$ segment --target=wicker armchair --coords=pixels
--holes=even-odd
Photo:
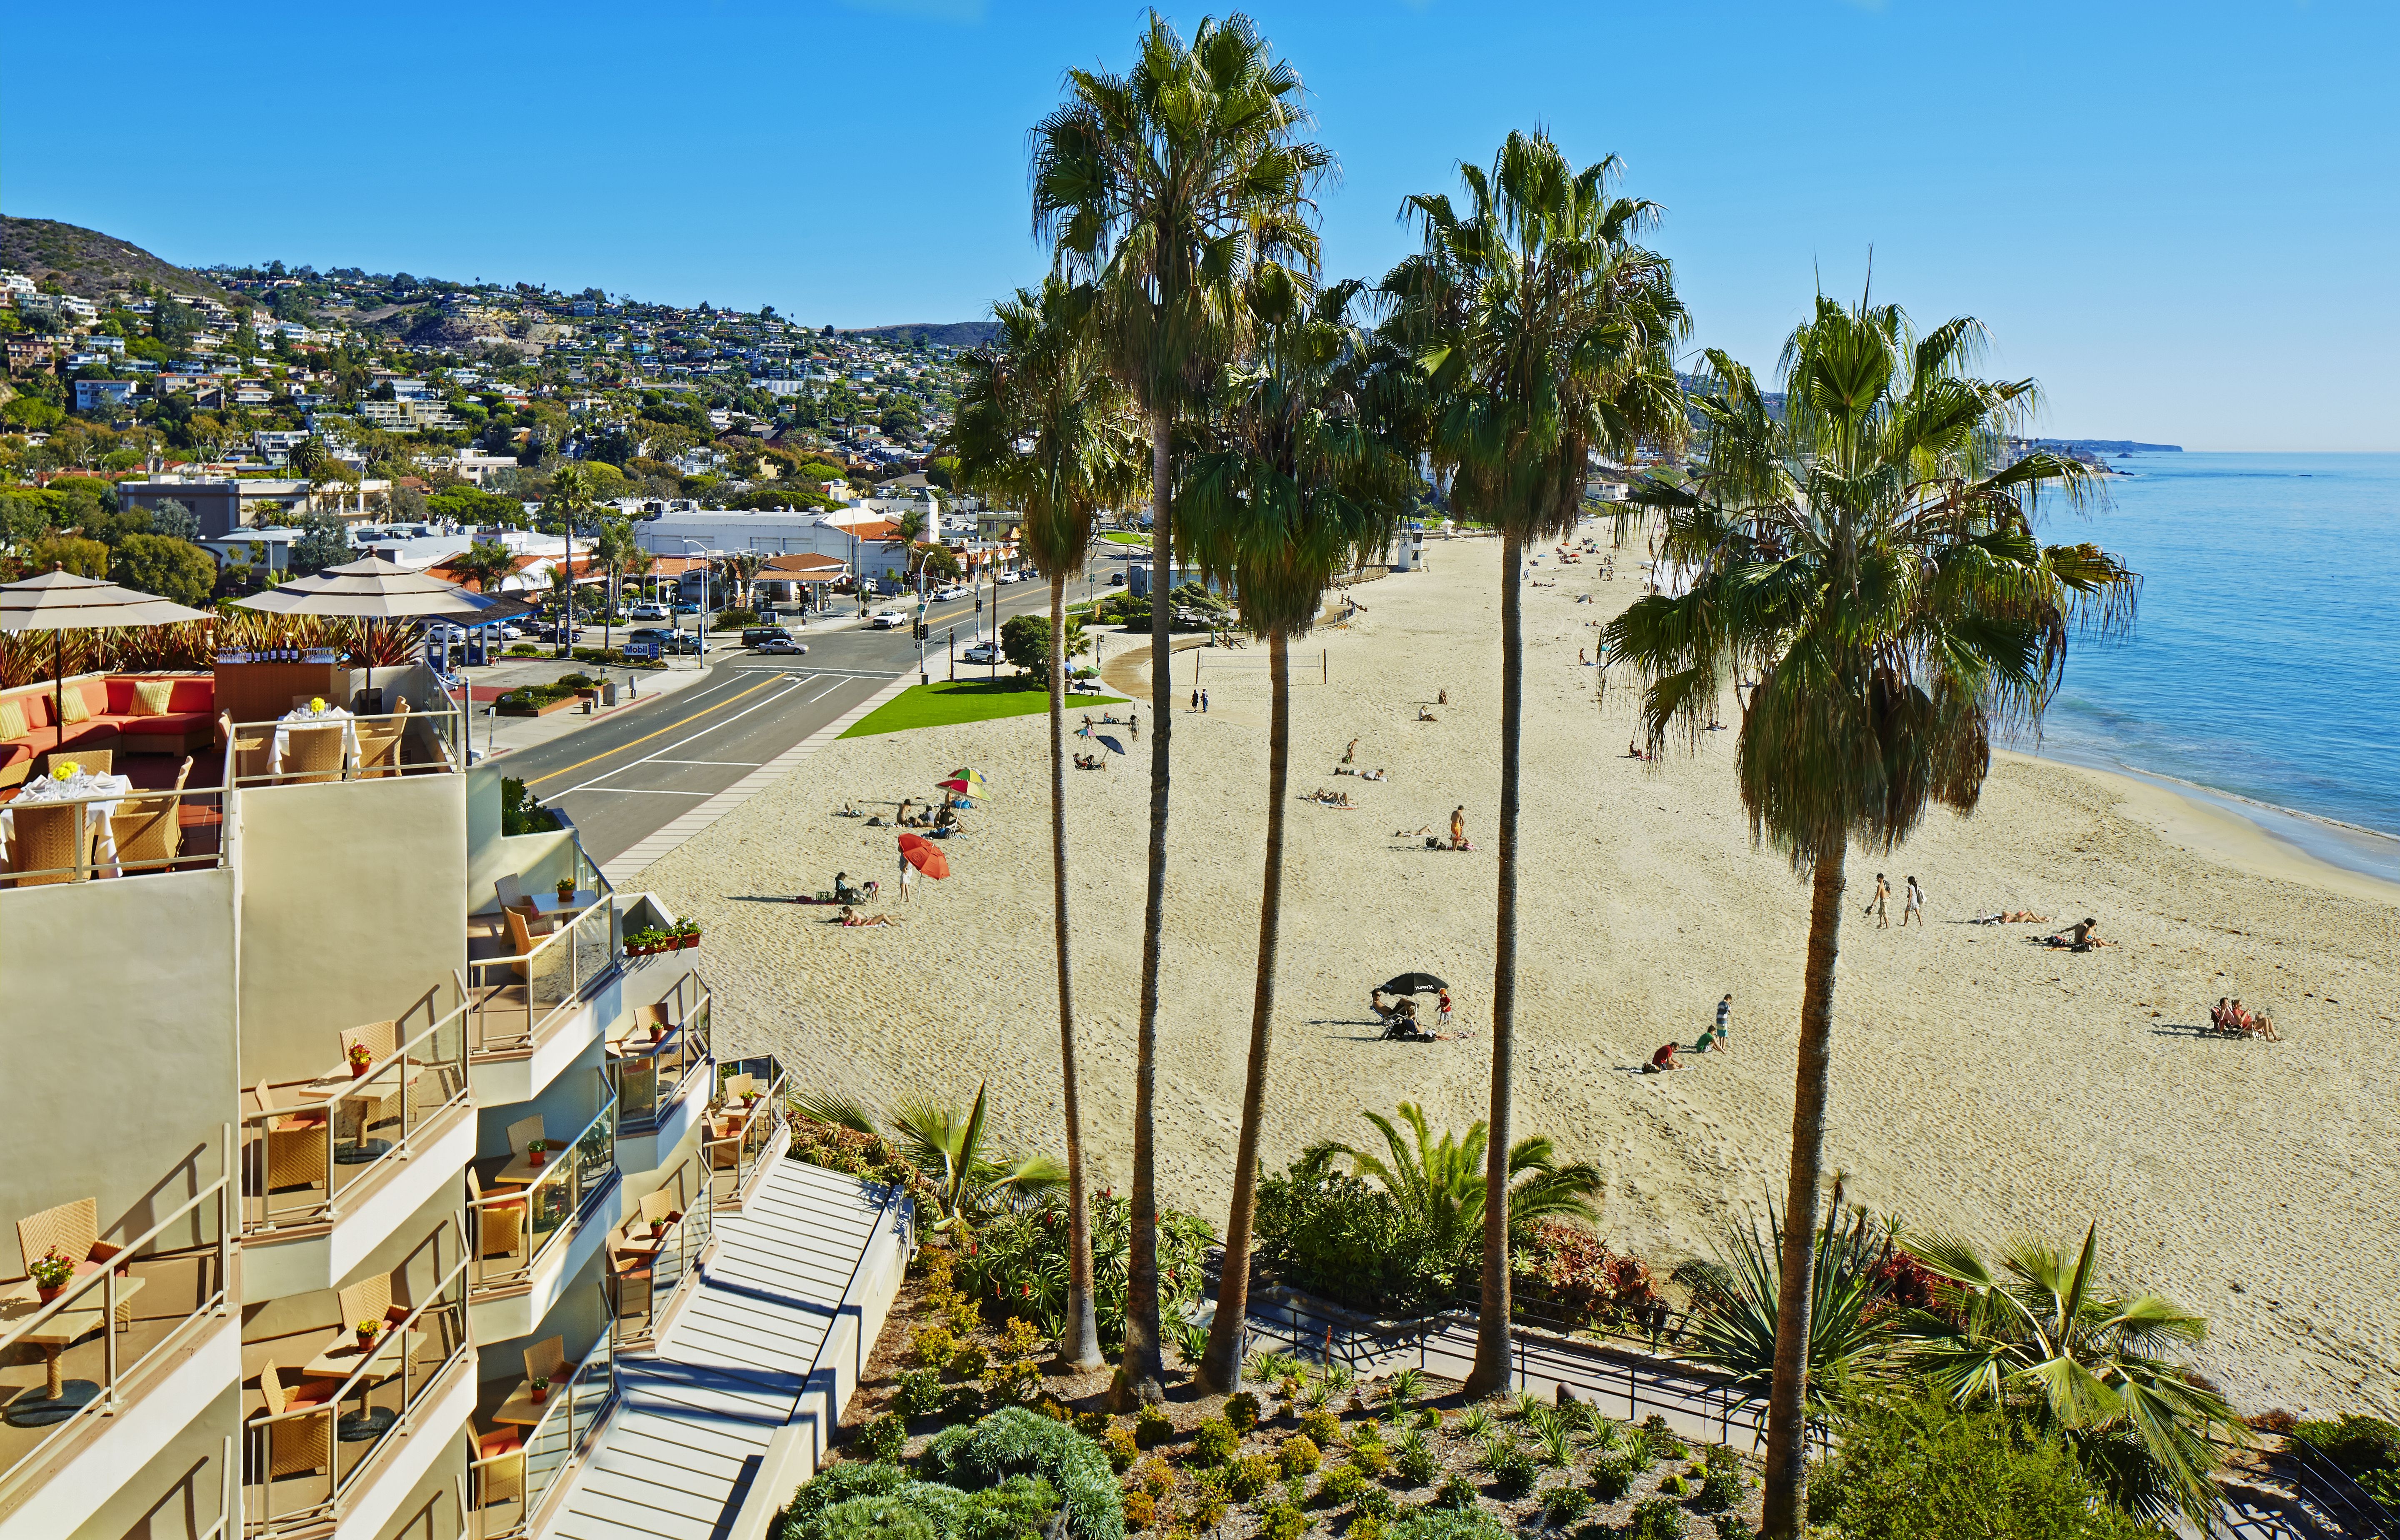
[[[411,1308],[403,1298],[396,1298],[394,1274],[387,1273],[369,1276],[336,1292],[345,1329],[354,1329],[359,1322],[379,1318],[388,1326],[395,1326],[407,1318]]]
[[[285,784],[316,784],[340,780],[345,756],[344,731],[339,725],[290,729],[281,781]]]
[[[472,1208],[477,1217],[477,1251],[479,1257],[515,1256],[522,1250],[526,1201],[521,1194],[487,1202],[471,1165],[466,1172]]]
[[[538,1342],[523,1350],[523,1360],[527,1379],[546,1378],[553,1387],[563,1387],[578,1367],[564,1355],[564,1336],[555,1336]]]
[[[267,1478],[328,1469],[338,1382],[309,1380],[286,1388],[277,1365],[269,1359],[260,1370],[259,1385],[266,1401],[263,1433],[267,1443]],[[280,1421],[266,1421],[301,1411],[314,1413]]]
[[[84,803],[23,805],[14,810],[11,865],[18,874],[12,880],[19,887],[69,883],[90,867],[95,828],[87,825]]]
[[[109,822],[120,869],[165,868],[180,854],[183,835],[179,816],[180,799],[172,797],[130,797],[122,801]]]
[[[18,1221],[17,1230],[22,1261],[29,1276],[32,1263],[55,1248],[75,1263],[75,1277],[96,1273],[122,1253],[120,1247],[99,1240],[96,1199],[87,1198],[50,1208]],[[129,1268],[120,1262],[116,1269],[120,1276],[128,1275]]]
[[[47,773],[50,763],[62,760],[74,763],[85,772],[97,775],[113,774],[113,750],[102,749],[61,748],[49,752],[45,768]]]
[[[285,1187],[330,1185],[325,1131],[331,1114],[324,1110],[297,1110],[266,1120],[262,1129],[266,1148],[264,1191],[269,1192]],[[275,1104],[271,1085],[262,1081],[254,1090],[262,1111],[274,1111]]]
[[[505,1427],[477,1437],[477,1459],[470,1463],[475,1483],[474,1506],[480,1509],[503,1502],[523,1502],[525,1457],[524,1429],[516,1427]]]
[[[397,727],[366,727],[355,729],[358,744],[358,775],[361,778],[385,778],[400,775],[402,771],[402,729]]]

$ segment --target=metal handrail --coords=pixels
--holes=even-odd
[[[540,1421],[527,1430],[521,1447],[505,1455],[470,1461],[469,1469],[474,1479],[474,1511],[483,1512],[484,1470],[512,1461],[522,1460],[518,1518],[510,1527],[488,1533],[484,1540],[506,1540],[528,1533],[532,1520],[592,1434],[605,1421],[620,1390],[613,1329],[601,1331],[593,1347],[549,1402]]]
[[[667,999],[657,1002],[668,1008],[667,1030],[656,1040],[639,1041],[630,1035],[617,1043],[615,1062],[604,1061],[604,1071],[612,1088],[620,1097],[620,1132],[653,1127],[665,1110],[683,1100],[698,1074],[711,1062],[713,994],[690,974],[680,976]],[[696,985],[696,1001],[685,1003],[686,985]]]
[[[470,1007],[473,1029],[469,1055],[515,1052],[530,1048],[554,1018],[584,1002],[589,988],[617,975],[622,968],[619,941],[620,917],[613,893],[607,894],[523,954],[468,960],[470,982],[483,988],[476,970],[521,969],[525,989],[523,1031],[496,1042],[490,1037],[487,1025],[518,1014],[518,1006],[486,1002]],[[539,1014],[534,986],[546,960],[555,963],[554,947],[566,947],[566,988],[559,999]],[[587,973],[581,962],[580,947],[598,944],[603,959]],[[595,942],[593,928],[604,929],[605,937]]]
[[[533,1181],[522,1187],[469,1200],[476,1276],[470,1290],[509,1287],[526,1279],[557,1239],[579,1227],[593,1201],[618,1176],[615,1164],[616,1097],[612,1096],[597,1113],[560,1152],[560,1158]],[[493,1259],[484,1256],[482,1233],[484,1210],[522,1204],[521,1234],[526,1239],[523,1261],[496,1278],[486,1271]],[[556,1201],[563,1188],[565,1199],[548,1233],[536,1241],[532,1235],[546,1206]]]
[[[315,721],[294,722],[284,719],[233,723],[225,746],[224,787],[261,787],[294,783],[300,772],[279,769],[253,774],[239,774],[244,732],[263,733],[270,752],[276,733],[282,730],[297,731],[332,726],[345,731],[346,743],[343,764],[336,772],[312,772],[341,781],[366,780],[427,772],[456,773],[462,763],[456,743],[464,715],[454,706],[418,712],[355,715]],[[398,724],[402,748],[409,741],[413,725],[425,727],[436,757],[411,765],[398,758],[389,767],[367,767],[361,763],[357,750],[357,729],[376,724]]]
[[[611,1315],[626,1341],[645,1341],[654,1335],[659,1315],[688,1280],[697,1275],[697,1262],[714,1237],[714,1192],[699,1151],[686,1156],[660,1184],[659,1191],[674,1188],[681,1215],[658,1238],[660,1244],[652,1255],[648,1298],[636,1325],[627,1326],[628,1314],[623,1310],[621,1275],[611,1270]]]
[[[244,1138],[244,1148],[257,1150],[255,1172],[261,1212],[257,1222],[242,1221],[243,1233],[269,1233],[282,1223],[331,1222],[340,1218],[342,1195],[391,1160],[410,1157],[412,1137],[424,1123],[466,1101],[470,1089],[465,1016],[470,1006],[463,1001],[414,1035],[398,1043],[395,1054],[323,1101],[242,1113],[244,1127],[297,1112],[324,1111],[323,1138],[324,1197],[320,1201],[311,1193],[292,1208],[279,1209],[269,1181],[268,1131],[261,1127],[257,1139]],[[399,1137],[389,1149],[365,1160],[341,1161],[338,1155],[341,1103],[372,1096],[374,1086],[389,1075],[400,1082],[395,1094],[401,1107]],[[443,1094],[439,1104],[420,1111],[416,1105],[416,1088],[407,1070],[443,1075]],[[422,1008],[431,1016],[437,985],[397,1019],[404,1024]],[[436,1037],[453,1027],[457,1028],[456,1048],[446,1051],[430,1045]],[[358,1143],[362,1144],[370,1137],[361,1111]]]
[[[0,1353],[4,1353],[37,1329],[65,1313],[92,1307],[76,1300],[95,1289],[102,1291],[103,1367],[101,1394],[61,1421],[0,1475],[0,1495],[10,1492],[31,1465],[46,1456],[61,1438],[80,1427],[92,1415],[115,1415],[126,1406],[119,1386],[164,1354],[181,1345],[180,1338],[192,1322],[211,1312],[224,1316],[231,1308],[229,1286],[234,1234],[230,1211],[231,1154],[221,1160],[221,1174],[120,1249],[99,1273],[68,1284],[55,1299],[42,1303],[33,1314],[0,1329]],[[184,1320],[129,1365],[119,1363],[116,1318],[119,1307],[117,1266],[131,1264],[126,1259],[212,1200],[217,1205],[216,1271],[214,1292],[198,1302]],[[226,1124],[220,1135],[228,1152],[232,1145],[233,1127]]]
[[[402,1383],[401,1411],[394,1424],[372,1439],[349,1463],[348,1478],[343,1477],[343,1440],[328,1426],[327,1496],[321,1501],[279,1516],[274,1510],[275,1482],[270,1478],[260,1480],[263,1511],[255,1523],[245,1521],[245,1533],[259,1533],[320,1516],[337,1518],[349,1489],[388,1438],[410,1431],[412,1417],[429,1388],[465,1356],[470,1345],[464,1321],[465,1299],[463,1287],[458,1299],[444,1302],[441,1297],[463,1279],[468,1264],[464,1257],[434,1285],[432,1300],[412,1308],[402,1320],[387,1328],[387,1334],[399,1333],[402,1343],[398,1375],[379,1375],[378,1379],[399,1378]],[[432,1370],[422,1375],[412,1391],[409,1381],[414,1365],[405,1348],[405,1334],[431,1311],[458,1312],[460,1329],[450,1350]],[[271,1451],[265,1428],[318,1415],[337,1422],[341,1404],[358,1392],[375,1360],[370,1353],[324,1403],[280,1413],[251,1417],[245,1425],[258,1430],[262,1455]],[[269,1464],[261,1458],[262,1470]]]
[[[16,869],[0,861],[0,889],[11,885],[11,879],[66,875],[73,883],[95,879],[108,867],[117,876],[159,870],[211,869],[225,865],[227,854],[222,834],[214,855],[176,855],[162,859],[126,860],[120,851],[116,859],[103,863],[93,858],[93,839],[98,831],[89,811],[98,804],[113,804],[121,809],[127,802],[170,800],[175,804],[168,815],[180,820],[185,802],[212,807],[217,812],[219,829],[224,828],[222,788],[211,786],[153,791],[135,790],[86,797],[28,801],[20,798],[7,805],[13,815],[48,808],[76,809],[76,860],[70,865]],[[115,818],[140,817],[119,811]]]

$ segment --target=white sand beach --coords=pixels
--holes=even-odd
[[[1899,853],[1851,856],[1829,1158],[1858,1200],[1927,1228],[2075,1239],[2097,1217],[2113,1274],[2202,1310],[2213,1330],[2198,1359],[2245,1409],[2400,1409],[2400,890],[2316,865],[2224,814],[2128,779],[2003,756],[1971,820],[1940,813]],[[1705,1247],[1711,1227],[1782,1191],[1807,894],[1775,852],[1752,848],[1731,778],[1732,730],[1652,768],[1624,757],[1633,703],[1626,682],[1575,663],[1577,647],[1640,591],[1634,543],[1616,581],[1545,561],[1530,592],[1518,1129],[1546,1132],[1608,1172],[1605,1238],[1664,1266]],[[1057,1149],[1057,1069],[1043,717],[841,741],[648,871],[639,882],[705,924],[721,1053],[777,1051],[803,1082],[883,1100],[919,1090],[965,1100],[986,1080],[1009,1138]],[[1317,1137],[1370,1134],[1357,1113],[1414,1099],[1454,1126],[1481,1115],[1486,1098],[1499,703],[1495,540],[1433,543],[1430,570],[1360,585],[1363,614],[1295,645],[1293,791],[1346,790],[1357,811],[1293,805],[1265,1155],[1276,1166]],[[1248,1025],[1265,792],[1265,651],[1179,653],[1173,686],[1175,778],[1160,1076],[1161,1177],[1166,1200],[1221,1222]],[[1152,710],[1107,773],[1070,772],[1075,940],[1088,1140],[1105,1181],[1127,1174]],[[954,875],[894,904],[893,832],[829,815],[844,802],[926,796],[937,775],[972,763],[999,792],[948,849]],[[1374,1043],[1367,989],[1402,969],[1427,969],[1453,984],[1465,1042],[1421,1045]],[[814,908],[754,900],[829,886],[835,870],[880,878],[901,927],[843,931]],[[1730,1050],[1668,1077],[1630,1073],[1665,1039],[1693,1042],[1725,990],[1737,997]],[[1858,912],[1878,871],[1919,878],[1931,923],[1881,931]],[[2285,1043],[2218,1042],[2191,1030],[2224,994],[2273,1010]],[[2090,914],[2118,947],[2075,956],[2028,940]],[[1435,852],[1394,830],[1441,827],[1462,803],[1475,853]],[[1970,926],[1969,916],[2024,907],[2052,918],[2048,926]],[[1349,739],[1384,784],[1331,774]],[[1212,710],[1184,710],[1195,665]]]

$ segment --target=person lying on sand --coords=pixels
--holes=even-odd
[[[2033,923],[2047,922],[2048,917],[2023,910],[1994,912],[1990,915],[1974,917],[1968,922],[1979,925],[1993,925],[2006,923]]]
[[[1396,830],[1393,838],[1426,838],[1431,839],[1436,838],[1436,831],[1434,825],[1423,825],[1416,831]]]
[[[878,914],[870,916],[859,916],[850,905],[844,905],[835,922],[843,927],[857,928],[900,924],[903,917],[887,914]]]
[[[846,800],[841,810],[834,815],[848,818],[855,818],[863,816],[860,811],[855,809],[850,801]]]
[[[1358,772],[1359,778],[1365,781],[1382,782],[1387,780],[1387,773],[1383,768],[1379,768],[1370,772]]]
[[[2063,947],[2081,953],[2101,947],[2113,947],[2118,944],[2100,939],[2096,920],[2088,918],[2066,930],[2040,939],[2043,945],[2053,947]]]

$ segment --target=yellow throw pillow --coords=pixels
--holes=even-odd
[[[172,685],[171,680],[136,682],[133,688],[129,715],[134,717],[167,715]]]
[[[0,742],[20,738],[26,735],[29,729],[21,705],[15,702],[0,702]]]
[[[91,714],[81,688],[64,690],[61,698],[62,722],[66,725],[74,725],[89,720]]]

